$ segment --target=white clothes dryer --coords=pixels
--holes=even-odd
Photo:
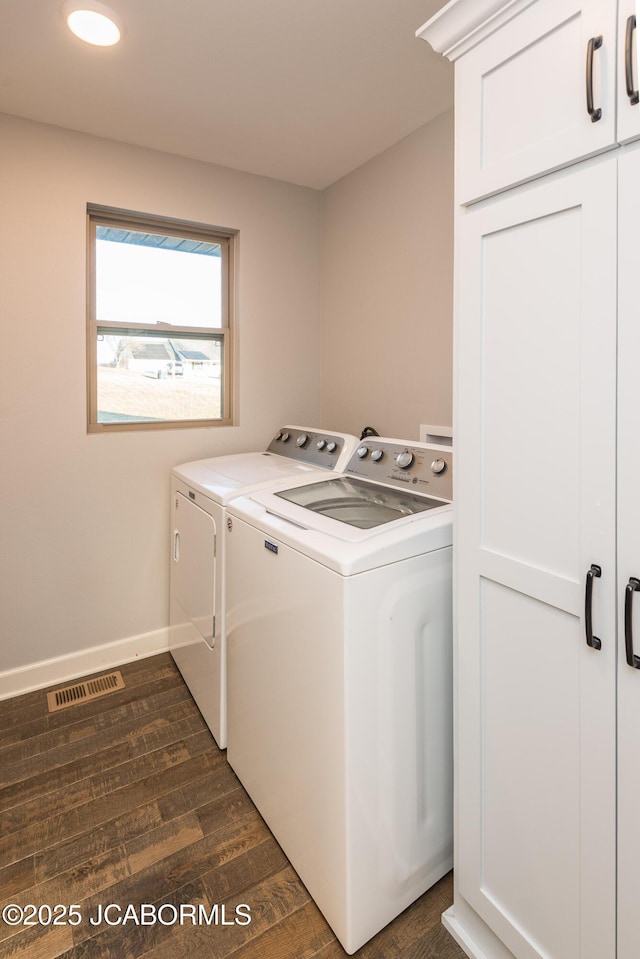
[[[229,721],[228,760],[347,952],[352,954],[452,867],[452,449],[374,437],[360,445],[342,475],[292,481],[234,500],[228,507],[227,570],[227,616]]]
[[[321,475],[344,468],[358,443],[356,436],[304,427],[288,426],[278,430],[265,451],[226,455],[182,464],[171,471],[170,651],[218,745],[225,749],[227,742],[225,606],[224,596],[225,516],[227,503],[235,496],[267,486],[285,478]]]

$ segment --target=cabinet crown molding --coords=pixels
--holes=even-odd
[[[416,36],[428,42],[435,51],[442,54],[453,61],[484,39],[536,0],[450,0],[447,4],[416,32]]]

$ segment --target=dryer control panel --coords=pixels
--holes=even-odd
[[[396,488],[407,488],[416,493],[423,493],[447,502],[452,502],[452,472],[453,452],[451,448],[419,443],[406,443],[399,440],[376,437],[368,437],[360,443],[345,468],[345,474],[383,483]]]
[[[344,434],[334,433],[302,427],[286,426],[277,431],[268,446],[266,452],[284,456],[312,467],[334,470],[345,450],[353,450],[357,441],[355,437]]]

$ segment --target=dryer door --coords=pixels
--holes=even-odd
[[[176,491],[172,555],[172,588],[175,599],[209,645],[213,647],[215,640],[215,579],[216,525],[213,517],[181,493]]]

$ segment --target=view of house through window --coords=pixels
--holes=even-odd
[[[155,220],[143,221],[138,215],[89,210],[89,430],[94,431],[134,428],[205,425],[230,422],[230,319],[229,301],[232,234]]]

